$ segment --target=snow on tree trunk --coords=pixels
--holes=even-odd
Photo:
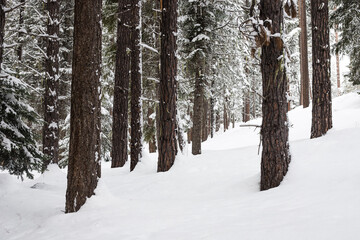
[[[47,3],[46,8],[48,12],[47,33],[48,36],[47,41],[47,55],[45,60],[46,76],[45,83],[44,106],[44,115],[43,138],[43,152],[46,156],[45,166],[46,166],[50,163],[58,163],[59,159],[59,124],[58,99],[59,73],[59,38],[58,40],[59,32],[59,2],[55,0],[48,0]]]
[[[284,48],[282,42],[279,37],[272,37],[268,44],[263,45],[261,56],[261,67],[263,86],[263,94],[264,98],[262,108],[263,118],[261,131],[262,143],[263,147],[261,165],[261,184],[260,189],[265,190],[279,186],[287,172],[290,159],[288,137],[287,102],[287,80],[283,58]],[[264,26],[271,31],[271,34],[281,33],[283,26],[283,8],[281,0],[261,0],[260,5],[260,19],[264,20]]]

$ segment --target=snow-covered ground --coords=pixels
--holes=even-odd
[[[359,144],[360,132],[360,95],[352,93],[333,100],[333,114],[334,128],[325,136],[318,139],[310,140],[311,109],[298,108],[288,113],[292,126],[290,133],[292,160],[289,172],[279,188],[259,192],[260,166],[260,158],[258,154],[259,132],[253,128],[236,128],[224,133],[217,134],[215,138],[204,143],[202,156],[192,156],[190,147],[186,149],[184,155],[179,156],[173,168],[168,173],[156,173],[156,154],[146,154],[133,173],[129,173],[129,164],[121,169],[111,169],[108,163],[103,164],[103,176],[99,183],[96,193],[77,214],[64,214],[66,182],[66,173],[52,165],[49,171],[33,180],[20,181],[5,173],[0,173],[0,240],[65,240],[174,239],[194,240],[201,239],[270,239],[285,240],[360,239],[360,148]],[[252,122],[258,124],[260,119]]]

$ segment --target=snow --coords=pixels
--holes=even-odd
[[[52,165],[48,171],[34,180],[26,180],[22,182],[4,172],[0,174],[0,239],[15,240],[82,239],[86,240],[99,239],[110,240],[115,239],[282,239],[359,239],[360,211],[360,168],[358,140],[360,133],[360,95],[352,93],[333,100],[333,117],[334,127],[323,137],[310,140],[311,108],[303,109],[299,107],[288,113],[291,122],[290,137],[292,160],[288,174],[279,188],[259,192],[260,166],[260,157],[257,153],[259,141],[259,129],[247,127],[237,127],[224,133],[217,133],[215,137],[203,144],[203,154],[199,156],[191,156],[191,146],[187,146],[183,155],[179,155],[172,169],[165,173],[156,173],[156,165],[157,155],[146,153],[134,172],[129,173],[129,162],[124,168],[110,169],[110,163],[102,163],[103,173],[96,190],[96,195],[89,199],[79,212],[71,214],[64,214],[66,183],[66,171]],[[260,124],[261,120],[250,121],[250,124]]]

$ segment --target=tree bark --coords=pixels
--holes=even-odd
[[[147,114],[147,118],[148,126],[151,127],[155,126],[155,121],[153,120],[151,116],[153,115],[155,111],[154,112],[154,107],[150,105],[148,108]],[[156,132],[151,138],[149,142],[149,152],[151,153],[155,153],[157,149],[156,142]]]
[[[261,183],[260,189],[265,190],[279,186],[287,172],[290,159],[288,137],[287,102],[286,91],[287,93],[287,79],[283,61],[280,56],[283,56],[283,47],[280,38],[272,37],[268,46],[264,45],[262,48],[261,61],[261,67],[263,87],[263,94],[264,98],[262,107],[263,117],[261,132],[263,149],[262,151],[261,172]],[[260,5],[260,19],[264,20],[269,20],[272,22],[271,27],[268,21],[264,24],[273,34],[282,32],[283,24],[283,8],[281,0],[261,0]]]
[[[208,137],[208,102],[206,98],[204,96],[203,101],[203,105],[202,122],[202,142],[206,141]]]
[[[54,38],[47,38],[47,56],[45,60],[46,75],[45,82],[44,109],[43,143],[43,152],[46,156],[45,167],[50,163],[58,163],[59,159],[59,113],[58,109],[59,65],[59,39],[57,38],[59,35],[59,13],[60,5],[57,0],[48,0],[46,7],[48,13],[47,34],[50,36],[54,36]]]
[[[23,28],[24,20],[23,14],[24,10],[24,5],[22,5],[19,9],[19,30]],[[22,60],[22,52],[23,54],[22,47],[23,43],[21,42],[20,41],[19,45],[16,50],[19,62],[20,61]],[[19,32],[18,35],[18,36],[20,39],[23,35],[23,33]],[[20,0],[20,4],[26,3],[25,2],[25,0]]]
[[[193,117],[192,140],[192,154],[195,155],[201,154],[202,129],[202,119],[203,111],[204,89],[204,73],[201,62],[196,65],[195,76],[195,83],[194,98]],[[200,58],[199,61],[203,61]]]
[[[177,68],[177,64],[176,51],[177,47],[176,43],[177,23],[177,0],[169,0],[167,1],[162,1],[161,12],[162,10],[161,33],[161,66],[160,89],[160,101],[159,105],[160,115],[160,139],[159,144],[158,172],[168,171],[174,163],[177,152],[176,127],[177,127],[176,120],[176,96],[177,84],[176,80]]]
[[[0,73],[3,69],[2,70],[3,56],[3,51],[5,31],[5,14],[4,10],[6,6],[6,0],[0,0]]]
[[[141,49],[140,45],[141,35],[140,29],[141,29],[140,13],[141,7],[141,0],[132,0],[132,23],[131,40],[132,44],[131,49],[131,131],[130,152],[131,160],[130,169],[132,172],[139,161],[141,157],[142,145],[141,116],[141,63]]]
[[[75,0],[74,30],[73,73],[72,77],[71,102],[70,139],[69,159],[66,198],[66,204],[65,213],[77,212],[85,203],[87,198],[92,196],[97,185],[98,179],[101,175],[100,156],[100,88],[101,62],[101,0],[95,0],[91,1],[83,0]]]
[[[308,58],[308,54],[307,33],[306,8],[306,0],[299,0],[300,23],[301,32],[300,37],[300,65],[301,71],[300,69],[301,77],[301,102],[303,106],[303,108],[307,108],[308,107],[310,102],[309,97],[310,92],[309,89],[309,77]]]
[[[340,57],[338,52],[336,52],[336,61],[337,77],[337,88],[340,88],[341,87],[340,80]],[[339,34],[337,29],[337,25],[335,28],[335,39],[336,45],[339,41]]]
[[[313,72],[313,98],[311,138],[316,138],[326,134],[328,130],[332,128],[332,107],[331,98],[330,61],[329,22],[329,15],[328,0],[321,1],[311,0],[311,11],[312,33]]]
[[[131,33],[131,29],[130,29],[132,18],[131,4],[133,0],[118,0],[118,10],[117,41],[116,63],[115,70],[114,100],[113,109],[113,114],[112,157],[112,168],[123,167],[128,158],[128,103],[130,72],[130,61],[131,38],[130,40]]]

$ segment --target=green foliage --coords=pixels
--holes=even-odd
[[[351,61],[349,66],[350,72],[348,76],[350,81],[354,84],[360,84],[360,26],[360,2],[357,0],[334,0],[333,3],[335,7],[336,5],[336,10],[332,13],[330,18],[332,26],[337,28],[341,33],[341,37],[337,45],[335,50],[342,53],[349,54]]]
[[[9,171],[10,174],[16,175],[22,178],[24,174],[29,178],[33,178],[31,171],[35,170],[41,172],[42,168],[43,155],[38,149],[31,131],[25,122],[25,121],[29,124],[33,123],[37,120],[37,116],[33,109],[29,105],[24,103],[24,99],[28,86],[18,79],[12,77],[5,73],[1,73],[0,90],[0,169]]]

